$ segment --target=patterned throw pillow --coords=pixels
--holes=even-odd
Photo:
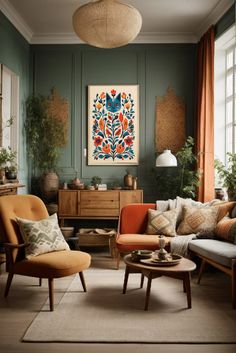
[[[64,238],[59,227],[58,223],[57,214],[54,214],[47,218],[37,221],[33,221],[16,217],[16,220],[20,228],[20,231],[25,243],[29,244],[25,251],[26,258],[30,259],[31,257],[50,252],[62,250],[69,250],[69,247]]]
[[[236,219],[234,218],[224,217],[221,221],[217,223],[215,230],[214,230],[216,237],[233,243],[236,244]]]
[[[206,207],[202,208],[196,207],[184,207],[183,210],[183,219],[179,226],[177,230],[177,234],[182,235],[190,234],[194,233],[203,232],[208,232],[213,231],[216,225],[218,218],[218,208],[216,207]]]
[[[217,220],[218,222],[224,217],[228,214],[231,213],[236,203],[233,201],[220,201],[212,204],[212,207],[217,207],[218,209],[218,216]]]
[[[177,210],[175,209],[163,212],[157,210],[149,209],[148,212],[148,223],[147,228],[145,233],[151,235],[156,235],[154,234],[161,235],[172,236],[176,236],[176,230]]]

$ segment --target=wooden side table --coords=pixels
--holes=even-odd
[[[142,289],[143,285],[144,277],[147,277],[148,281],[147,283],[145,303],[144,310],[148,310],[152,279],[164,276],[182,280],[183,282],[183,288],[185,293],[186,291],[188,308],[191,308],[191,293],[190,276],[190,272],[196,269],[196,264],[190,260],[186,259],[187,258],[182,258],[179,264],[172,266],[152,266],[137,262],[133,262],[131,259],[131,255],[127,255],[123,258],[126,265],[123,288],[123,294],[127,293],[126,292],[129,275],[131,273],[141,273],[141,284],[140,286]]]

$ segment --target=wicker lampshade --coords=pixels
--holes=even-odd
[[[103,48],[113,48],[125,45],[132,41],[138,34],[141,28],[142,22],[142,18],[138,10],[131,6],[120,2],[116,0],[100,0],[96,1],[90,2],[78,8],[73,15],[73,26],[76,33],[83,41],[93,46]]]

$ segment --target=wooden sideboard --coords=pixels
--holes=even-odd
[[[0,196],[11,195],[17,194],[17,189],[20,187],[22,187],[26,186],[17,182],[14,183],[10,183],[2,184],[0,186]]]
[[[17,194],[17,191],[19,187],[24,187],[25,185],[19,183],[19,182],[16,182],[12,183],[0,184],[0,196],[13,195]],[[5,262],[6,260],[5,251],[2,244],[3,243],[3,239],[1,237],[1,233],[0,235],[0,264]]]
[[[143,203],[143,190],[108,190],[104,191],[92,190],[71,190],[59,190],[58,201],[58,214],[62,227],[64,223],[64,219],[118,219],[121,208],[126,205],[132,203]]]

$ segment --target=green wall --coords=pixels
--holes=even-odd
[[[19,76],[20,90],[20,101],[19,112],[20,120],[19,124],[20,132],[19,140],[20,146],[18,155],[19,157],[19,166],[20,164],[19,177],[20,181],[26,185],[26,189],[19,189],[19,192],[23,192],[27,191],[28,179],[28,174],[26,160],[26,153],[23,135],[22,133],[25,114],[25,101],[29,94],[29,67],[30,51],[30,47],[26,40],[22,37],[16,29],[0,11],[0,63],[4,64],[8,68]]]
[[[155,157],[154,136],[156,97],[164,95],[169,85],[173,87],[177,95],[183,97],[186,103],[187,112],[186,121],[186,135],[193,134],[194,118],[194,100],[196,45],[192,44],[153,44],[151,45],[129,45],[125,47],[110,50],[98,49],[83,45],[31,45],[31,76],[32,90],[36,93],[48,95],[53,85],[57,88],[62,96],[68,99],[70,103],[70,136],[68,144],[62,151],[59,174],[61,181],[70,181],[75,175],[75,170],[79,170],[79,176],[85,183],[89,183],[93,175],[98,175],[102,177],[103,182],[110,183],[116,178],[122,183],[127,166],[88,166],[84,151],[87,146],[87,85],[126,84],[140,84],[140,162],[139,166],[128,167],[132,174],[137,176],[139,187],[144,188],[145,201],[155,200],[158,196],[155,192]]]

